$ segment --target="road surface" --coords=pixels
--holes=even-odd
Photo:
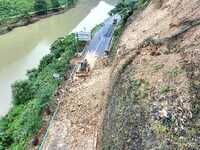
[[[103,25],[100,29],[95,35],[86,48],[86,50],[88,53],[92,53],[96,55],[97,56],[101,56],[105,54],[105,51],[109,49],[110,44],[112,37],[113,32],[115,25],[114,26],[113,22],[116,17],[117,16],[113,16],[109,18],[103,23]]]

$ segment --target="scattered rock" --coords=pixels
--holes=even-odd
[[[157,51],[153,51],[149,54],[152,56],[157,56],[161,55],[161,53]]]
[[[168,117],[168,113],[166,109],[161,109],[163,110],[159,111],[159,117],[161,118]]]

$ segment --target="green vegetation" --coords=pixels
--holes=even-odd
[[[171,69],[167,72],[170,77],[175,77],[182,72],[181,71],[178,67],[177,67],[175,67]]]
[[[140,131],[140,127],[142,131],[143,126],[140,122],[145,120],[145,117],[143,117],[144,113],[141,107],[138,105],[140,101],[141,92],[142,92],[140,89],[142,85],[141,81],[134,78],[134,75],[128,77],[128,79],[127,79],[127,74],[120,75],[126,78],[120,78],[117,84],[114,88],[113,93],[116,93],[109,97],[109,99],[107,108],[107,112],[105,118],[103,127],[102,148],[104,150],[129,150],[133,148],[138,149],[143,149],[140,147],[136,147],[138,146],[134,143],[140,142],[135,138],[137,137],[139,138]]]
[[[111,9],[110,15],[112,15],[119,14],[121,17],[122,18],[115,30],[113,36],[111,51],[112,55],[114,56],[116,53],[116,48],[120,38],[124,30],[125,25],[128,19],[133,13],[135,11],[145,6],[149,0],[141,0],[137,1],[133,0],[121,0],[121,2],[117,4],[115,8],[112,11]]]
[[[15,82],[13,86],[12,87],[13,93],[12,91],[14,100],[13,103],[16,105],[27,103],[25,102],[33,98],[34,94],[35,94],[35,90],[32,86],[32,85],[31,81],[27,80],[23,81],[21,81]]]
[[[0,0],[0,26],[7,23],[9,24],[8,20],[9,21],[12,20],[12,22],[16,22],[15,18],[17,18],[20,20],[24,18],[24,17],[31,16],[35,14],[39,15],[46,14],[48,10],[57,10],[61,7],[59,6],[70,6],[76,2],[76,0],[11,0]]]
[[[127,20],[130,15],[132,15],[134,10],[138,8],[138,4],[137,1],[127,0],[128,1],[123,1],[118,4],[113,10],[111,10],[110,14],[112,15],[116,14],[120,14],[122,18],[123,23],[126,23]]]
[[[119,14],[121,17],[122,18],[115,29],[113,36],[111,48],[112,57],[113,56],[116,54],[116,48],[120,38],[124,30],[124,28],[128,18],[129,18],[131,14],[132,16],[133,10],[137,9],[136,8],[136,4],[138,4],[134,1],[122,1],[112,10],[111,10],[110,14],[111,16],[117,14]]]
[[[152,67],[154,72],[157,72],[164,67],[164,64],[153,64]]]
[[[168,128],[159,121],[155,121],[152,125],[153,130],[154,130],[156,135],[160,135],[161,137],[166,135],[169,131],[169,128]]]
[[[47,2],[44,0],[35,0],[34,5],[34,10],[36,11],[38,15],[46,14],[47,12],[47,8],[48,10],[47,6]]]
[[[103,25],[104,24],[99,24],[97,25],[93,28],[91,32],[92,36],[93,37],[96,33],[97,32],[100,30]]]
[[[54,9],[55,7],[55,11],[56,9],[57,11],[60,6],[60,4],[58,0],[51,0],[52,6]]]
[[[52,102],[54,92],[58,87],[64,80],[64,76],[69,68],[69,61],[74,55],[80,42],[77,43],[75,39],[75,35],[71,34],[64,38],[61,38],[54,43],[51,48],[51,53],[46,56],[42,59],[38,68],[27,72],[28,79],[14,83],[12,87],[13,95],[13,107],[10,111],[5,117],[0,120],[0,150],[10,149],[15,150],[21,150],[26,149],[27,144],[30,139],[33,135],[37,135],[37,133],[43,122],[42,117],[46,107]],[[57,74],[61,77],[55,78],[53,74]]]
[[[164,94],[168,93],[171,89],[170,90],[170,86],[166,85],[164,85],[160,87],[160,94]]]
[[[138,3],[140,7],[144,7],[149,1],[150,0],[138,0]]]

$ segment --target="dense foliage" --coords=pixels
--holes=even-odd
[[[41,14],[43,14],[47,12],[47,10],[51,9],[55,9],[61,6],[62,5],[69,6],[73,4],[77,0],[0,0],[0,24],[2,23],[9,18],[19,16],[30,15],[35,12]]]
[[[15,150],[23,150],[26,146],[31,137],[36,134],[42,124],[42,116],[44,109],[51,101],[53,97],[53,94],[57,87],[61,84],[64,79],[64,75],[69,68],[69,63],[70,59],[74,56],[78,44],[73,33],[64,38],[61,38],[54,43],[51,48],[51,53],[46,56],[42,59],[38,68],[28,71],[27,75],[28,79],[14,83],[12,87],[14,100],[13,103],[14,106],[6,116],[0,120],[0,150],[10,149]],[[53,74],[59,74],[60,78],[55,78]]]
[[[41,15],[39,14],[43,15],[41,14],[46,14],[47,12],[47,8],[48,10],[47,6],[47,2],[44,0],[35,0],[34,5],[34,9],[37,13],[37,14]]]
[[[59,4],[58,0],[51,0],[52,6],[54,9],[55,7],[55,11],[56,9],[57,11],[60,6],[60,2]]]
[[[19,104],[23,104],[27,101],[33,98],[34,94],[35,94],[35,90],[32,86],[32,83],[28,80],[23,80],[25,81],[15,82],[15,85],[14,83],[12,87],[13,93],[12,91],[13,95],[14,101],[13,100],[14,104],[18,105]]]

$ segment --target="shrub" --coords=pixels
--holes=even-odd
[[[38,69],[34,68],[35,69],[28,70],[26,75],[28,76],[29,80],[33,81],[38,77],[39,71]]]
[[[32,84],[29,80],[25,80],[23,81],[19,81],[15,82],[12,86],[13,99],[14,101],[12,102],[16,105],[23,104],[29,100],[33,98],[35,91],[33,88]]]
[[[5,150],[3,149],[8,148],[13,141],[12,137],[10,136],[12,135],[7,134],[5,131],[1,130],[0,131],[0,150]]]
[[[41,61],[40,62],[38,69],[41,71],[41,70],[53,62],[54,58],[54,54],[51,53],[43,57]]]
[[[60,4],[58,0],[51,0],[52,7],[53,7],[56,12],[60,6]]]

